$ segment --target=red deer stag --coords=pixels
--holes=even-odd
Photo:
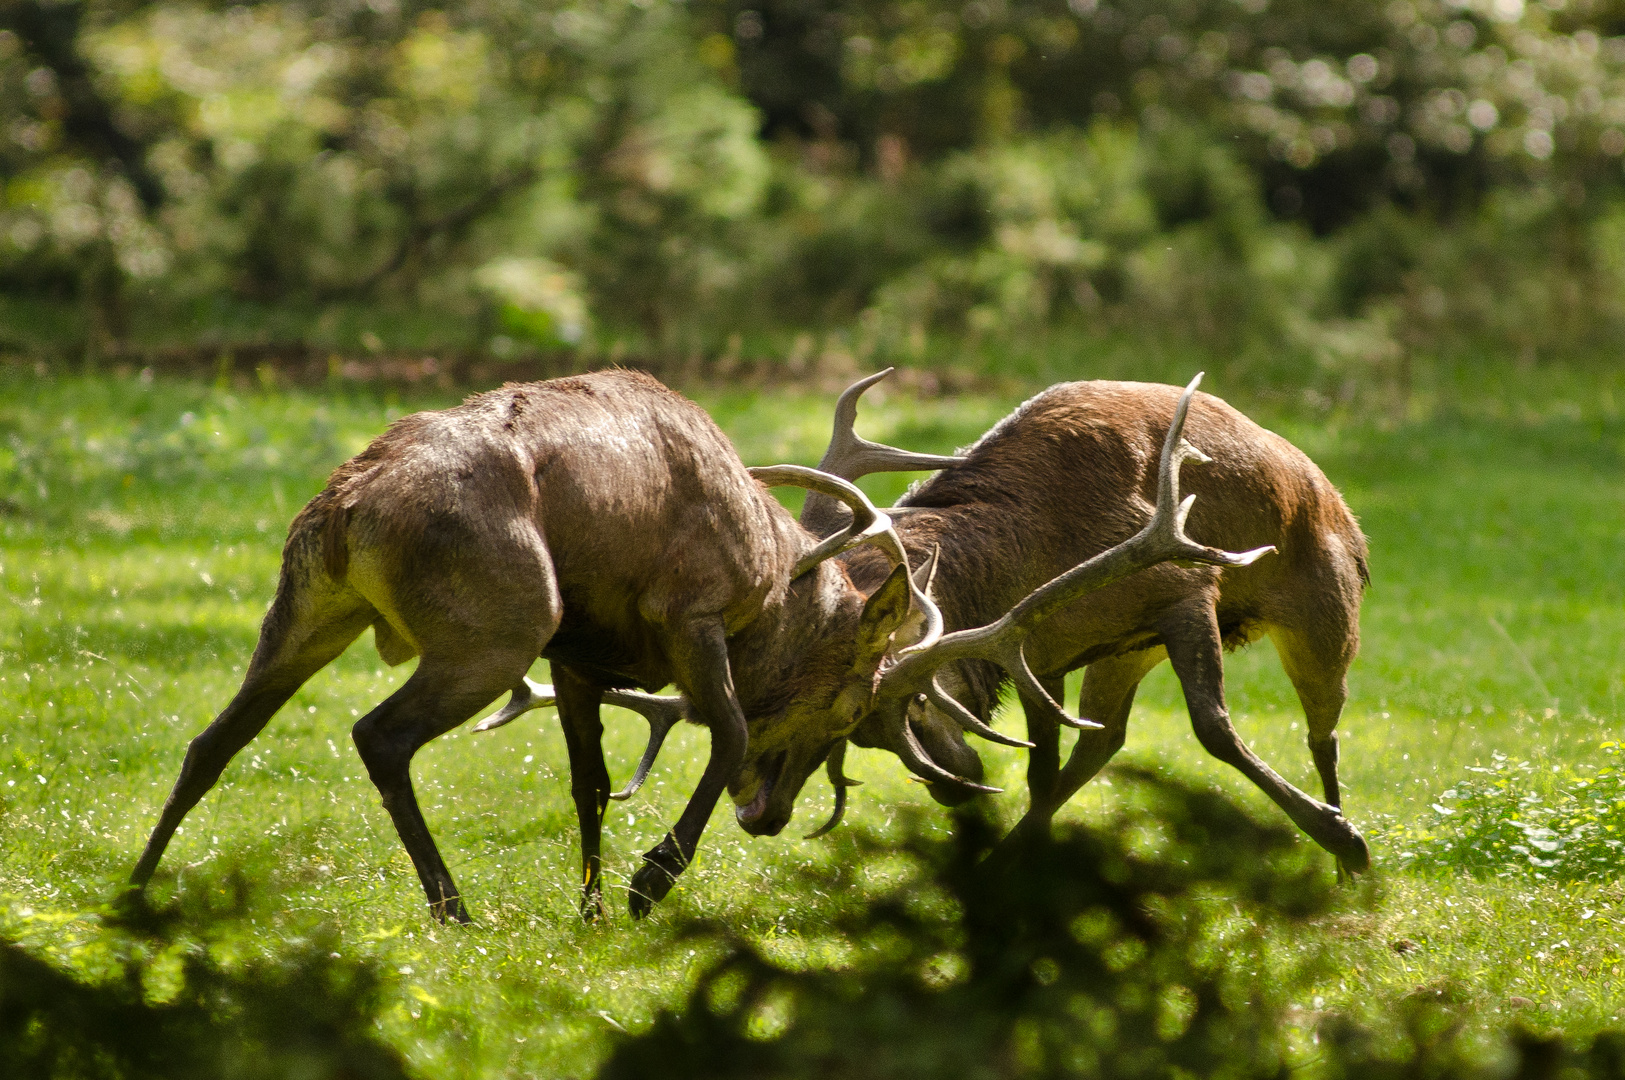
[[[933,592],[950,633],[932,646],[895,657],[879,678],[871,708],[854,728],[830,732],[896,752],[942,802],[956,802],[983,790],[981,761],[963,739],[964,730],[1009,741],[987,728],[1006,671],[1013,678],[1028,721],[1031,805],[1017,832],[1043,831],[1059,808],[1121,748],[1137,684],[1165,657],[1175,666],[1198,739],[1210,753],[1240,770],[1348,871],[1363,871],[1370,861],[1365,841],[1341,815],[1335,730],[1346,695],[1346,673],[1358,647],[1358,613],[1367,572],[1365,539],[1337,491],[1305,454],[1205,393],[1190,407],[1189,438],[1219,459],[1194,472],[1187,485],[1198,498],[1191,531],[1225,549],[1275,547],[1281,556],[1252,565],[1162,565],[1064,603],[1033,603],[1035,585],[1111,559],[1178,488],[1179,476],[1163,476],[1190,390],[1141,383],[1083,382],[1055,386],[1027,402],[970,448],[962,462],[925,481],[889,511],[912,560],[940,552]],[[1222,651],[1270,635],[1306,713],[1309,747],[1324,787],[1324,803],[1291,786],[1246,746],[1231,725],[1223,693]],[[878,376],[852,386],[841,402],[832,446],[820,468],[851,480],[873,468],[880,454],[850,454],[856,399]],[[1078,712],[1104,726],[1080,732],[1064,768],[1060,764],[1060,697],[1065,673],[1086,668]],[[755,739],[741,775],[742,790],[771,773],[766,740]],[[844,559],[855,585],[874,589],[885,567],[860,552]],[[761,831],[783,828],[795,793],[781,781]],[[818,532],[839,518],[839,509],[811,500],[802,521]],[[831,779],[843,786],[838,750],[831,760]]]
[[[663,897],[690,860],[716,800],[737,774],[751,721],[806,728],[810,701],[829,708],[825,685],[869,685],[893,637],[929,642],[937,631],[888,523],[849,483],[788,465],[753,472],[762,482],[805,485],[847,500],[855,515],[852,528],[822,541],[798,525],[741,463],[727,439],[702,410],[645,375],[619,371],[501,388],[452,409],[404,417],[338,471],[291,524],[278,587],[240,691],[189,747],[181,771],[131,879],[145,886],[184,816],[296,690],[372,625],[380,655],[391,665],[421,657],[401,688],[355,724],[352,737],[439,918],[467,921],[465,906],[415,799],[408,767],[416,751],[512,688],[522,697],[525,672],[539,655],[552,660],[583,840],[584,907],[595,912],[599,887],[598,828],[611,791],[601,749],[600,702],[626,687],[678,686],[692,715],[711,730],[712,749],[703,777],[678,821],[632,879],[631,909],[638,916]],[[861,541],[884,545],[899,565],[885,583],[860,594],[831,556]]]

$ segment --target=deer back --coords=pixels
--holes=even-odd
[[[458,408],[406,416],[333,474],[325,491],[295,521],[293,535],[308,536],[329,576],[347,580],[379,608],[392,626],[423,581],[457,575],[478,561],[482,580],[549,573],[563,602],[564,617],[548,653],[579,658],[610,671],[655,661],[643,677],[659,682],[660,631],[675,620],[720,615],[731,632],[744,627],[782,597],[809,537],[745,470],[730,442],[701,409],[644,374],[612,371],[539,383],[513,384],[470,398]],[[504,603],[487,588],[468,603]],[[410,627],[395,627],[410,640]]]
[[[1053,386],[1019,407],[967,451],[965,463],[943,470],[911,490],[899,504],[921,509],[899,518],[898,530],[914,561],[940,546],[937,598],[949,627],[980,626],[995,619],[1037,586],[1137,532],[1153,514],[1159,448],[1178,402],[1179,388],[1156,384],[1092,381]],[[1285,439],[1261,427],[1215,396],[1198,393],[1185,426],[1186,439],[1215,460],[1186,466],[1182,483],[1197,498],[1187,531],[1198,542],[1233,551],[1276,544],[1280,555],[1241,569],[1160,565],[1085,597],[1057,617],[1029,652],[1036,669],[1070,669],[1103,656],[1155,644],[1153,625],[1161,614],[1203,590],[1216,590],[1220,624],[1234,643],[1247,639],[1254,626],[1300,615],[1303,605],[1347,604],[1357,608],[1366,571],[1366,544],[1351,513],[1319,468]],[[983,710],[995,697],[999,674],[991,665],[966,663],[962,673]],[[850,557],[848,569],[860,589],[872,588],[887,567],[864,551]]]

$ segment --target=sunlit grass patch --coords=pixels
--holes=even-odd
[[[1374,839],[1373,879],[1304,939],[1271,943],[1285,951],[1331,943],[1339,968],[1300,1004],[1310,1012],[1447,985],[1485,1012],[1584,1032],[1619,1022],[1624,901],[1614,881],[1476,877],[1451,864],[1422,868],[1405,858],[1411,836],[1437,827],[1469,767],[1523,761],[1545,808],[1559,805],[1553,778],[1592,777],[1599,744],[1622,736],[1625,572],[1617,556],[1625,525],[1625,431],[1596,401],[1575,421],[1560,408],[1483,412],[1433,422],[1275,416],[1343,488],[1371,538],[1373,580],[1342,730],[1346,813]],[[799,840],[829,813],[830,791],[815,779],[783,837],[753,840],[720,807],[680,888],[642,925],[626,917],[624,883],[679,812],[705,761],[705,732],[680,729],[644,791],[605,818],[609,919],[595,927],[576,916],[579,858],[562,736],[548,711],[485,735],[462,730],[427,745],[413,765],[424,810],[477,920],[466,930],[430,924],[415,875],[349,740],[349,727],[410,675],[382,664],[368,635],[298,692],[189,818],[163,863],[159,897],[220,888],[238,871],[255,882],[239,947],[266,951],[315,923],[333,928],[344,952],[375,959],[390,976],[383,1028],[427,1076],[589,1075],[618,1025],[635,1031],[684,995],[706,956],[670,946],[680,915],[719,917],[781,959],[811,966],[844,964],[867,943],[831,937],[836,917],[895,882],[898,868],[864,856],[845,828],[820,841]],[[0,440],[30,464],[1,471],[0,592],[0,931],[72,960],[85,917],[122,886],[192,738],[234,694],[275,582],[286,524],[341,460],[402,412],[457,403],[460,393],[397,400],[384,393],[239,392],[186,381],[32,376],[0,368]],[[1296,697],[1264,640],[1226,659],[1228,699],[1242,735],[1293,784],[1318,793]],[[696,394],[736,441],[747,464],[817,461],[827,437],[832,393],[748,394],[700,390]],[[1213,784],[1266,818],[1280,812],[1195,742],[1178,684],[1164,665],[1142,686],[1122,759]],[[864,403],[858,429],[867,436],[934,453],[970,443],[1022,395],[922,400],[896,389]],[[854,750],[852,820],[880,838],[900,835],[906,807],[946,833],[950,819],[888,754]],[[628,776],[648,730],[639,716],[606,709],[606,747],[614,780]],[[1024,762],[1019,752],[982,745],[1006,821],[1021,812]],[[1076,797],[1068,816],[1099,819],[1118,798],[1110,770]],[[877,500],[894,499],[909,477],[866,479]],[[1007,708],[998,726],[1019,733],[1019,715]]]

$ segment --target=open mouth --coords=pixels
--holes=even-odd
[[[765,812],[773,790],[782,772],[786,757],[786,753],[782,752],[764,761],[761,768],[761,779],[755,795],[749,804],[736,808],[736,819],[749,832],[760,822]]]

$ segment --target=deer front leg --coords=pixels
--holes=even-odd
[[[748,737],[745,717],[737,699],[732,682],[724,629],[719,618],[695,622],[673,644],[671,650],[675,681],[691,702],[693,713],[711,732],[711,752],[701,779],[676,825],[655,848],[644,854],[644,864],[634,875],[630,886],[629,909],[635,919],[645,916],[656,902],[664,898],[691,861],[716,802],[743,761]]]
[[[1148,671],[1164,658],[1160,648],[1100,659],[1087,667],[1079,700],[1078,715],[1102,723],[1102,729],[1080,731],[1064,766],[1049,773],[1048,784],[1040,784],[1030,768],[1030,806],[1004,846],[1018,846],[1030,839],[1047,835],[1053,817],[1069,799],[1101,770],[1124,744],[1127,724],[1138,685]],[[1048,709],[1028,709],[1029,732],[1049,718]],[[1037,735],[1029,733],[1029,738],[1038,743]],[[1043,681],[1046,690],[1050,690],[1050,680]]]
[[[569,757],[572,796],[576,809],[581,840],[583,872],[581,910],[584,918],[595,919],[602,914],[601,877],[601,843],[602,821],[609,802],[611,785],[602,749],[602,726],[600,712],[603,689],[581,677],[567,666],[556,663],[552,665],[557,708]]]
[[[1170,660],[1182,686],[1195,732],[1207,752],[1237,769],[1275,802],[1299,828],[1337,859],[1341,870],[1359,874],[1369,868],[1369,848],[1360,833],[1344,818],[1338,808],[1315,799],[1284,780],[1243,742],[1230,721],[1224,698],[1221,638],[1212,604],[1203,603],[1199,609],[1188,606],[1171,614],[1162,631]]]

